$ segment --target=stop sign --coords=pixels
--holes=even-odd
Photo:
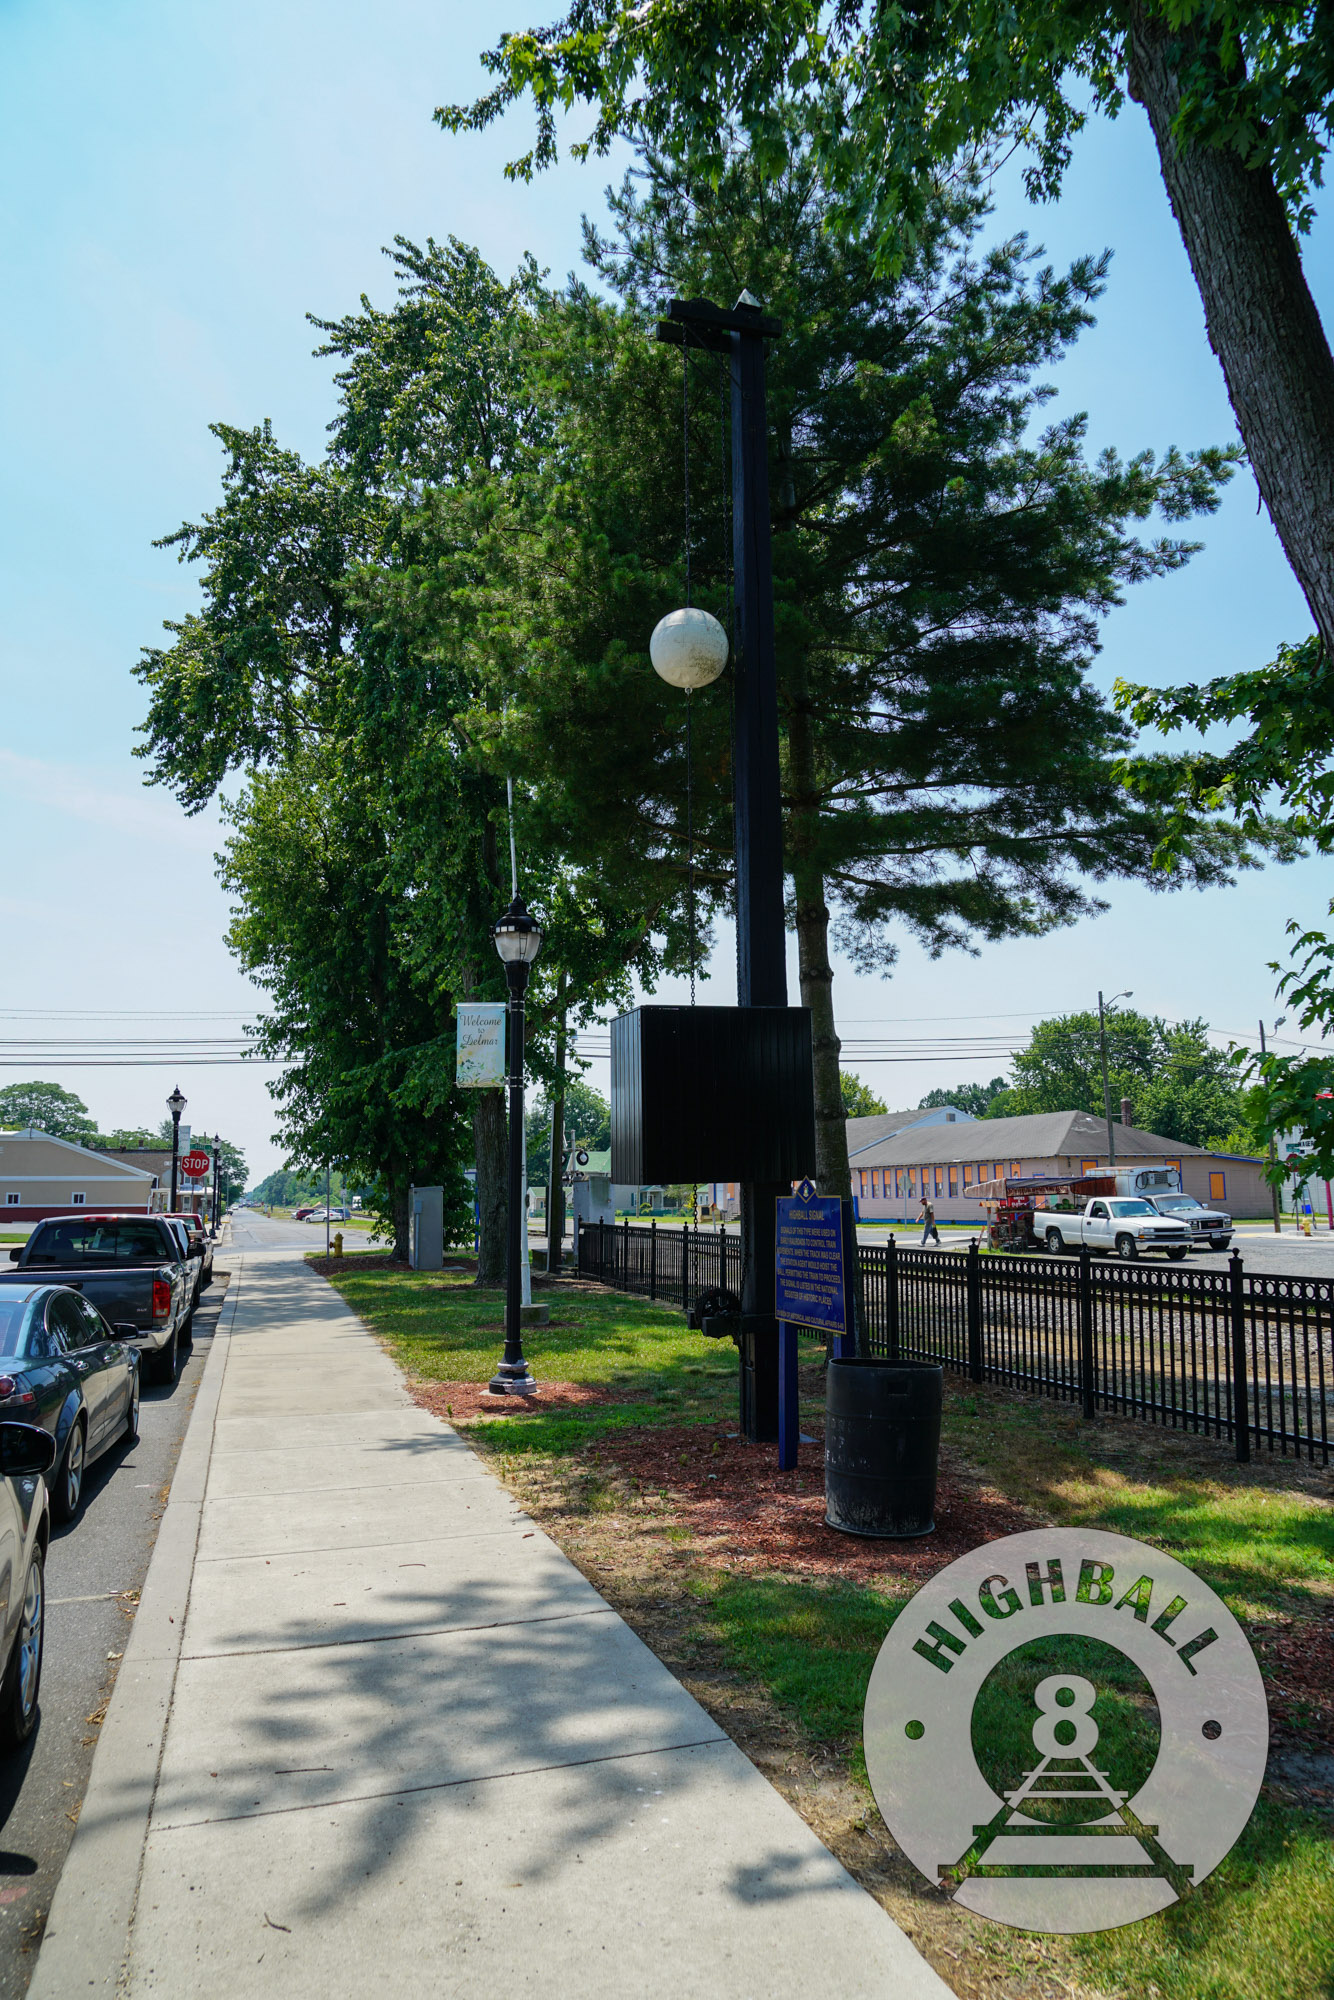
[[[192,1181],[204,1179],[208,1172],[210,1163],[208,1154],[200,1150],[192,1150],[179,1159],[179,1168],[185,1178]]]

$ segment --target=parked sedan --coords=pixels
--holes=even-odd
[[[53,1515],[61,1523],[73,1519],[80,1507],[86,1466],[122,1436],[137,1437],[140,1401],[138,1349],[119,1333],[134,1336],[137,1328],[111,1329],[85,1297],[66,1287],[36,1284],[29,1288],[0,1290],[0,1418],[39,1426],[52,1436],[56,1455],[48,1477]]]
[[[55,1443],[48,1432],[25,1423],[0,1421],[0,1659],[0,1751],[14,1749],[30,1736],[36,1724],[44,1645],[45,1562],[50,1530],[50,1510],[43,1474],[49,1474],[55,1460]]]

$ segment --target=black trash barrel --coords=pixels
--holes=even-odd
[[[943,1391],[943,1368],[931,1362],[832,1358],[827,1369],[825,1457],[826,1523],[838,1530],[864,1536],[906,1538],[932,1532]]]

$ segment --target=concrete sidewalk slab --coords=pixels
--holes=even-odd
[[[215,1459],[209,1497],[349,1490],[379,1485],[408,1486],[456,1484],[460,1467],[470,1463],[482,1477],[490,1476],[458,1438],[421,1436],[386,1440],[384,1444],[323,1450],[313,1443],[286,1451],[232,1451]]]
[[[128,1996],[344,1996],[384,1987],[404,1996],[635,1996],[635,2000],[796,2000],[827,1990],[846,2000],[947,2000],[948,1988],[734,1745],[449,1428],[409,1404],[399,1372],[331,1290],[294,1256],[246,1264],[234,1317],[210,1359],[200,1435],[192,1428],[159,1540],[172,1570],[154,1596],[151,1578],[120,1686],[146,1709],[100,1750],[31,2000],[93,1990]]]
[[[348,1996],[387,1988],[407,2000],[501,2000],[501,1996],[540,1995],[556,2000],[630,2000],[660,1995],[682,2000],[952,2000],[948,1990],[900,1933],[727,1739],[703,1748],[615,1760],[461,1787],[158,1835],[150,1839],[140,1898],[131,1992],[215,2000],[259,1994]]]
[[[287,1811],[297,1806],[378,1797],[400,1785],[423,1790],[726,1739],[719,1728],[603,1603],[582,1613],[383,1642],[276,1655],[228,1656],[182,1663],[153,1824],[161,1827]]]
[[[312,1443],[334,1450],[364,1448],[366,1443],[365,1406],[359,1406],[355,1412],[308,1415],[299,1407],[288,1417],[265,1414],[257,1417],[219,1419],[215,1427],[214,1458],[235,1450],[288,1450],[297,1445]],[[414,1404],[400,1410],[376,1410],[373,1437],[378,1444],[397,1437],[439,1436],[439,1426]],[[229,1383],[228,1410],[234,1406],[233,1384]],[[464,1445],[464,1453],[475,1461],[475,1455]]]
[[[603,1604],[594,1589],[547,1538],[532,1530],[515,1542],[513,1525],[499,1515],[490,1526],[392,1545],[216,1559],[196,1565],[185,1657],[350,1643],[394,1633],[451,1629],[524,1617],[565,1615]]]
[[[200,1528],[199,1561],[321,1549],[390,1546],[421,1531],[422,1485],[394,1486],[373,1483],[360,1488],[249,1496],[244,1494],[213,1498]],[[534,1525],[510,1493],[496,1486],[474,1459],[469,1468],[460,1467],[435,1484],[465,1488],[452,1504],[443,1532],[463,1536],[489,1531],[497,1525],[521,1523],[524,1530]]]

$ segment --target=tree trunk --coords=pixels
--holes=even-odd
[[[567,1036],[566,1025],[566,1007],[569,978],[562,972],[558,984],[556,1009],[555,1076],[549,1100],[551,1117],[547,1203],[547,1268],[549,1274],[560,1271],[562,1262],[565,1219],[564,1174],[564,1090]]]
[[[393,1254],[397,1261],[406,1263],[409,1259],[410,1248],[409,1185],[405,1179],[389,1178],[388,1188],[393,1228],[394,1245]]]
[[[1334,360],[1304,274],[1297,244],[1268,168],[1248,168],[1230,148],[1188,144],[1181,150],[1171,128],[1180,103],[1180,84],[1169,53],[1182,34],[1131,6],[1128,57],[1128,91],[1145,108],[1159,151],[1162,173],[1204,307],[1208,337],[1223,369],[1232,407],[1264,502],[1327,650],[1334,656]]]
[[[508,1139],[503,1090],[497,1089],[475,1090],[472,1118],[476,1167],[479,1226],[477,1285],[491,1287],[504,1285],[506,1266]]]
[[[816,1140],[816,1184],[820,1193],[851,1198],[851,1181],[840,1073],[841,1044],[836,1027],[832,996],[833,973],[828,950],[829,912],[825,902],[823,876],[817,857],[819,800],[813,723],[804,679],[787,720],[790,797],[789,838],[794,883],[801,1003],[811,1011]]]

